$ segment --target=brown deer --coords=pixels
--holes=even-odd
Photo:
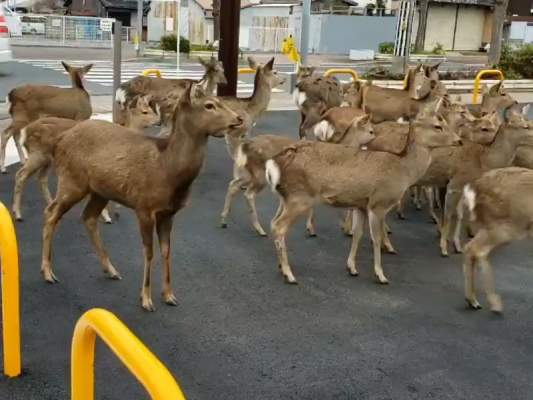
[[[216,97],[195,98],[192,86],[182,97],[176,109],[173,129],[171,135],[164,139],[128,134],[128,129],[103,121],[84,121],[68,131],[56,145],[54,153],[54,163],[58,178],[57,196],[45,210],[43,234],[42,270],[45,280],[52,283],[57,281],[51,267],[52,236],[62,215],[88,195],[89,199],[82,216],[105,273],[115,279],[120,279],[120,275],[111,263],[100,238],[97,221],[99,215],[110,199],[134,210],[139,222],[144,251],[144,275],[141,296],[143,308],[148,311],[154,310],[151,294],[151,272],[153,260],[153,237],[155,228],[159,239],[163,266],[163,300],[170,305],[177,305],[171,285],[170,262],[170,238],[174,214],[186,205],[191,185],[202,168],[209,136],[222,137],[226,129],[237,130],[243,123],[242,118]]]
[[[47,204],[51,204],[52,198],[48,185],[48,172],[52,163],[55,145],[65,132],[75,126],[80,121],[54,117],[45,117],[36,120],[21,130],[21,143],[27,151],[28,157],[27,161],[16,173],[13,204],[12,209],[17,221],[23,221],[21,210],[22,194],[27,180],[37,172],[41,191]],[[151,101],[151,96],[137,96],[130,103],[127,109],[125,127],[138,132],[142,132],[144,128],[158,123],[160,118],[157,105]],[[106,223],[112,222],[108,212],[105,208],[101,214]]]
[[[234,177],[229,185],[223,210],[221,214],[221,227],[227,227],[227,218],[231,209],[232,201],[241,188],[245,187],[244,195],[249,208],[253,228],[261,236],[266,236],[266,232],[260,224],[255,203],[256,196],[263,190],[267,183],[265,177],[265,162],[277,154],[286,147],[295,143],[295,140],[285,136],[273,135],[259,135],[249,139],[244,139],[239,147],[234,167]],[[335,143],[340,143],[353,146],[358,148],[374,139],[373,128],[369,121],[369,116],[360,115],[353,118],[343,132],[335,135],[319,137],[319,140]],[[313,214],[310,212],[306,227],[309,236],[315,236],[315,230],[313,224]]]
[[[12,123],[5,129],[0,138],[0,173],[6,173],[5,162],[5,153],[8,140],[13,136],[22,164],[26,159],[20,141],[20,130],[31,122],[45,116],[52,116],[71,119],[80,121],[88,119],[92,115],[92,110],[89,95],[85,89],[82,80],[84,75],[92,68],[92,64],[77,68],[62,62],[63,66],[70,76],[72,81],[72,88],[60,88],[52,86],[38,85],[25,85],[11,90],[8,95],[9,107]]]
[[[374,250],[374,270],[379,283],[388,283],[381,264],[381,250],[382,240],[388,240],[384,234],[385,218],[389,210],[396,205],[407,189],[423,175],[431,160],[430,149],[434,147],[451,145],[460,141],[457,135],[447,129],[446,122],[433,114],[422,113],[411,125],[403,153],[398,155],[387,152],[371,151],[360,151],[349,146],[342,146],[324,143],[304,141],[288,147],[266,163],[266,177],[270,185],[280,196],[280,206],[276,215],[272,221],[272,233],[282,274],[288,283],[297,283],[288,261],[286,241],[287,233],[299,215],[305,213],[318,202],[335,207],[354,209],[354,230],[351,249],[347,264],[350,273],[353,277],[358,274],[355,261],[358,246],[363,230],[363,222],[368,215]]]
[[[463,198],[468,208],[470,217],[477,229],[475,236],[465,247],[463,266],[465,289],[465,297],[468,305],[475,310],[482,308],[475,294],[475,281],[476,263],[481,267],[487,299],[493,312],[503,312],[501,297],[495,292],[492,268],[488,258],[494,249],[511,242],[532,237],[533,209],[533,171],[529,169],[516,167],[508,167],[489,171],[464,187]]]

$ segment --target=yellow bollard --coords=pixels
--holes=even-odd
[[[14,226],[9,212],[4,205],[0,202],[0,260],[1,274],[2,308],[3,344],[4,364],[4,374],[10,377],[16,377],[21,374],[20,327],[19,273],[18,246]]]
[[[76,324],[72,341],[71,366],[71,400],[94,400],[94,357],[96,336],[98,335],[145,388],[152,399],[157,400],[186,400],[180,388],[168,370],[150,350],[112,313],[103,309],[91,309],[82,315]]]
[[[148,70],[144,70],[142,74],[144,76],[155,75],[160,78],[161,78],[161,74],[160,70],[156,69],[146,69]]]
[[[239,68],[238,71],[239,74],[253,74],[257,71],[255,69],[246,67],[242,67],[244,68]]]
[[[473,96],[472,100],[473,104],[477,104],[479,95],[479,90],[480,82],[483,76],[488,75],[498,75],[500,80],[504,80],[504,76],[502,72],[503,71],[492,69],[494,70],[483,70],[478,73],[474,81]]]
[[[324,76],[329,77],[333,75],[344,74],[352,75],[351,76],[353,81],[355,81],[359,80],[358,75],[356,71],[352,69],[330,69],[325,72]]]

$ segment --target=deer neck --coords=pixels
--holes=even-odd
[[[415,184],[420,179],[421,179],[428,169],[431,162],[431,153],[430,149],[417,143],[414,136],[417,133],[410,132],[407,146],[402,161],[411,185]]]
[[[86,93],[87,95],[87,93],[84,87],[83,81],[81,77],[78,73],[73,73],[75,74],[71,74],[71,78],[72,86],[74,89],[79,89]]]
[[[209,95],[214,94],[217,85],[213,76],[211,76],[207,71],[202,78],[199,83],[199,86],[203,89],[205,93]]]
[[[270,101],[272,89],[262,74],[258,74],[254,82],[254,90],[252,95],[249,99],[247,110],[249,114],[252,118],[252,120],[256,120],[263,112],[267,110]]]
[[[493,143],[485,148],[485,150],[482,155],[482,165],[489,169],[501,168],[510,166],[515,157],[519,142],[515,135],[510,132],[506,134],[505,129],[502,125],[496,135]]]
[[[208,135],[200,131],[183,118],[178,116],[173,125],[172,131],[169,137],[167,146],[162,152],[161,156],[171,183],[181,187],[185,183],[190,184],[198,174],[202,166],[205,157]]]

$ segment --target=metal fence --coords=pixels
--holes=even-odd
[[[12,44],[17,45],[50,46],[83,47],[112,48],[112,25],[113,19],[103,18],[54,15],[43,15],[23,14],[20,19],[21,27],[19,36],[12,37]],[[125,40],[131,40],[129,31],[125,31]]]

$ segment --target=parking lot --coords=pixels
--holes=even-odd
[[[495,316],[485,309],[477,312],[466,309],[463,299],[461,257],[440,258],[435,227],[426,213],[409,208],[406,222],[389,215],[393,233],[391,237],[399,255],[384,255],[384,267],[391,285],[377,286],[372,275],[372,256],[368,238],[364,240],[359,259],[360,277],[349,277],[344,267],[350,241],[339,231],[337,211],[319,207],[316,220],[318,238],[305,238],[303,222],[296,225],[289,239],[290,255],[299,286],[284,285],[277,268],[273,242],[253,234],[243,199],[237,200],[226,231],[217,226],[227,183],[231,177],[231,164],[222,140],[211,139],[205,166],[193,189],[189,206],[177,215],[173,237],[174,284],[180,305],[174,309],[159,302],[159,265],[154,269],[156,313],[144,313],[138,305],[143,263],[136,218],[124,207],[116,224],[100,226],[113,262],[124,278],[118,282],[105,279],[80,219],[80,208],[73,209],[64,219],[55,238],[55,272],[62,283],[52,286],[45,283],[39,273],[43,201],[34,181],[28,187],[24,205],[25,221],[16,225],[21,255],[23,354],[24,376],[17,379],[0,378],[1,399],[64,399],[69,397],[70,341],[75,322],[84,311],[98,306],[115,312],[168,367],[189,399],[530,399],[533,387],[530,377],[533,324],[531,309],[533,301],[530,261],[533,253],[528,243],[517,243],[502,250],[493,257],[498,287],[506,306],[504,316]],[[96,393],[98,399],[146,399],[143,390],[105,347],[99,345],[96,356]],[[295,112],[274,112],[264,117],[257,125],[255,132],[284,133],[296,137],[298,116]],[[274,195],[266,190],[257,201],[261,221],[267,226],[278,203]],[[9,167],[9,174],[0,176],[0,201],[10,205],[16,165]]]

